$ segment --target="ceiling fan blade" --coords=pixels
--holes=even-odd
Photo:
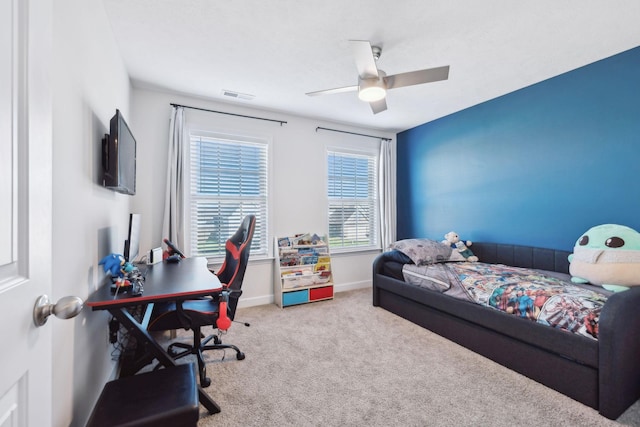
[[[330,94],[334,94],[347,92],[356,91],[358,90],[358,85],[353,85],[355,86],[350,86],[338,88],[324,90],[306,93],[306,95],[310,96],[314,96]]]
[[[350,40],[358,72],[361,79],[372,78],[378,78],[378,73],[370,42],[365,40]]]
[[[382,98],[382,99],[378,101],[370,102],[370,105],[373,112],[375,114],[379,113],[386,110],[387,108],[386,102],[385,98]]]
[[[420,70],[387,76],[385,80],[388,89],[421,84],[449,79],[448,78],[449,70],[450,66],[442,66],[442,67]]]

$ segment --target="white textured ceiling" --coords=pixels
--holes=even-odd
[[[124,62],[134,85],[168,90],[200,97],[395,132],[407,129],[530,85],[640,45],[640,0],[465,0],[314,0],[103,0]],[[388,110],[376,115],[354,92],[314,97],[305,96],[306,92],[357,84],[357,73],[349,44],[350,39],[369,40],[383,49],[377,66],[389,74],[447,65],[451,66],[449,80],[391,90],[387,97]],[[221,94],[222,89],[255,95],[252,101],[234,100]]]

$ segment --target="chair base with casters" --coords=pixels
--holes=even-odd
[[[229,344],[222,344],[218,335],[211,335],[202,340],[203,335],[199,326],[193,329],[194,336],[193,345],[180,342],[172,343],[168,348],[168,353],[176,360],[188,356],[192,354],[196,356],[199,370],[200,386],[207,387],[211,384],[211,380],[206,374],[206,366],[202,352],[208,350],[218,350],[231,349],[235,351],[237,360],[243,360],[246,356],[237,346]],[[212,339],[215,344],[207,345]],[[176,351],[175,348],[179,348],[183,351]]]
[[[235,351],[237,360],[245,360],[245,355],[237,346],[229,344],[223,344],[218,335],[214,334],[203,339],[201,327],[214,325],[218,314],[218,302],[212,299],[205,299],[201,300],[190,300],[178,304],[172,303],[167,304],[155,311],[149,325],[149,330],[166,330],[166,324],[173,325],[180,322],[179,318],[189,319],[182,321],[186,329],[193,329],[193,343],[176,342],[169,345],[168,352],[175,360],[191,355],[195,355],[197,360],[201,387],[207,387],[212,383],[206,372],[206,366],[203,355],[203,351],[212,350],[221,350],[230,349]],[[183,350],[176,351],[176,347]],[[214,344],[209,344],[212,340]]]

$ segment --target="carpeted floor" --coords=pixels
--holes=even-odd
[[[607,420],[596,411],[409,322],[371,304],[371,289],[337,293],[334,300],[280,309],[274,305],[238,309],[235,320],[252,323],[250,328],[236,322],[222,341],[238,345],[246,354],[246,360],[237,361],[234,352],[211,351],[207,356],[208,371],[213,383],[207,390],[222,409],[222,413],[210,415],[202,408],[199,426],[501,426],[528,425],[565,426],[640,426],[640,404],[636,403],[616,421]],[[190,332],[180,331],[178,339],[190,340]]]

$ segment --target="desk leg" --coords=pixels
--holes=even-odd
[[[150,334],[125,308],[109,310],[114,317],[119,320],[121,324],[141,342],[147,343],[149,352],[164,366],[167,367],[176,366],[175,361],[167,353],[163,348]],[[198,385],[199,402],[208,410],[210,414],[218,413],[222,410],[217,403],[208,395],[200,385]]]

